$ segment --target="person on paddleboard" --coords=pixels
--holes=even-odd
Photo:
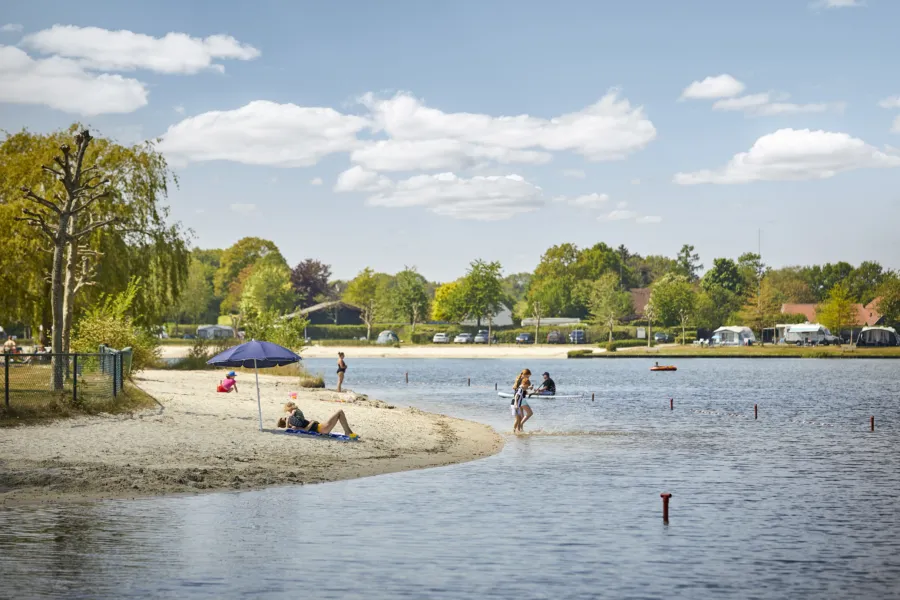
[[[539,387],[536,390],[533,395],[552,396],[556,394],[556,384],[547,372],[542,373],[543,380]]]
[[[529,369],[524,369],[517,377],[514,387],[514,397],[511,403],[511,411],[514,417],[514,432],[524,432],[523,424],[534,414],[527,400],[528,392],[532,387],[530,380],[531,373]]]

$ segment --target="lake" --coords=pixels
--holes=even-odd
[[[883,598],[900,596],[900,479],[898,362],[870,360],[679,360],[677,373],[649,373],[650,360],[428,360],[354,359],[349,351],[346,386],[379,398],[487,423],[506,433],[512,428],[507,401],[496,397],[495,382],[506,391],[520,368],[551,372],[561,393],[584,393],[583,399],[532,400],[535,416],[526,426],[530,435],[509,438],[501,454],[472,463],[342,482],[239,493],[51,506],[25,506],[0,510],[0,595],[11,597],[59,596],[93,598],[546,598]],[[335,385],[333,361],[308,360],[307,369],[325,373],[329,386]],[[661,492],[672,493],[669,524],[661,521]],[[876,432],[868,430],[871,415],[876,417]]]

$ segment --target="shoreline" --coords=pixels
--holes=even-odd
[[[444,344],[424,345],[403,345],[399,348],[373,345],[368,346],[340,345],[319,346],[313,345],[306,347],[299,353],[304,359],[313,358],[332,358],[336,360],[337,352],[342,351],[348,355],[348,360],[352,358],[387,358],[444,359],[450,358],[469,359],[537,358],[552,359],[566,359],[569,350],[586,347],[582,345],[522,345],[506,344],[502,345]],[[191,347],[178,345],[161,345],[161,351],[163,359],[186,357]]]
[[[494,455],[503,448],[503,437],[487,425],[390,404],[348,391],[302,390],[289,378],[259,375],[264,432],[258,430],[256,389],[251,378],[239,378],[237,395],[215,393],[219,373],[209,371],[145,371],[134,382],[159,402],[159,408],[132,414],[82,417],[41,425],[22,426],[4,430],[0,445],[0,506],[109,499],[122,499],[260,489],[276,486],[321,483],[465,462]],[[342,442],[326,438],[278,434],[275,424],[290,393],[297,391],[296,403],[309,418],[322,422],[338,409],[343,409],[354,432],[360,434],[359,442]]]

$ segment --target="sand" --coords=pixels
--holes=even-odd
[[[318,483],[456,463],[492,455],[500,450],[504,441],[493,429],[485,425],[393,405],[350,392],[297,390],[293,378],[260,375],[264,432],[259,432],[255,385],[251,376],[239,375],[238,394],[219,394],[214,391],[221,372],[147,371],[136,377],[136,384],[159,401],[158,408],[129,415],[107,415],[71,419],[38,426],[25,426],[0,430],[0,506],[24,503],[137,497],[228,490],[246,490],[278,485]],[[322,422],[339,409],[343,409],[354,432],[360,434],[359,442],[342,442],[330,439],[277,433],[276,424],[291,391],[298,391],[297,403],[307,417]]]
[[[432,345],[404,345],[399,348],[387,346],[310,346],[303,349],[300,354],[305,358],[336,358],[337,352],[342,350],[346,353],[348,361],[353,357],[358,358],[530,358],[565,359],[569,350],[591,348],[589,345],[520,345],[506,344],[502,345],[446,344]],[[163,358],[176,358],[186,356],[190,349],[189,346],[166,345],[161,347]]]

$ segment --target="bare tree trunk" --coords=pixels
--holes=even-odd
[[[64,282],[63,313],[62,350],[63,353],[70,353],[71,333],[74,309],[75,289],[76,283],[75,278],[75,274],[78,257],[78,245],[76,241],[73,241],[68,244],[65,268]],[[77,218],[72,216],[69,225],[69,233],[72,234],[75,230]]]
[[[67,359],[63,354],[64,308],[64,257],[66,242],[65,236],[61,234],[55,241],[51,279],[52,334],[51,342],[52,364],[52,390],[59,391],[64,388],[64,376]],[[59,232],[67,231],[67,219],[66,215],[61,215],[59,221]]]
[[[488,331],[488,343],[489,347],[491,345],[492,325],[492,316],[489,316]]]

